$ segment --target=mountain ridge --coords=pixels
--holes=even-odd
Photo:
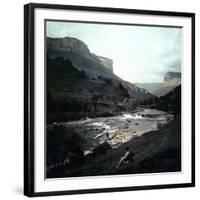
[[[70,60],[73,66],[80,71],[85,73],[87,80],[77,81],[75,90],[80,90],[80,84],[82,90],[84,88],[91,91],[94,90],[93,94],[97,93],[98,94],[102,94],[106,93],[106,95],[113,96],[112,98],[115,99],[115,93],[118,92],[117,90],[125,92],[126,95],[125,89],[130,97],[131,98],[124,96],[121,104],[129,104],[128,102],[129,100],[131,105],[135,102],[150,98],[154,98],[154,95],[153,95],[144,89],[140,89],[135,85],[123,80],[112,72],[112,68],[108,66],[112,66],[113,61],[111,59],[99,56],[103,61],[98,58],[95,54],[91,53],[89,49],[85,43],[75,38],[66,37],[62,38],[47,38],[47,50],[48,50],[47,54],[49,59],[55,59],[62,56],[64,60]],[[121,99],[120,95],[117,99]],[[105,66],[108,61],[107,67],[105,67]],[[71,93],[70,95],[76,95]],[[86,94],[89,95],[87,91]],[[82,91],[82,95],[84,94]],[[80,92],[78,95],[80,96]]]
[[[135,83],[137,86],[145,89],[151,93],[159,97],[163,96],[172,91],[178,86],[181,84],[181,73],[179,72],[174,72],[170,71],[166,73],[164,77],[163,82],[157,83]]]

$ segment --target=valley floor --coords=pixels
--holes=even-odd
[[[180,116],[175,116],[174,118],[170,115],[161,111],[155,111],[143,110],[136,113],[128,114],[122,114],[122,115],[105,119],[105,121],[100,118],[97,122],[97,119],[86,119],[78,122],[69,122],[64,125],[66,126],[70,126],[80,133],[84,134],[88,141],[84,146],[85,157],[86,159],[84,164],[76,168],[67,168],[67,166],[55,169],[47,174],[47,178],[65,177],[91,176],[121,174],[149,173],[168,172],[181,171],[181,167],[181,121]],[[122,168],[117,168],[120,158],[124,155],[126,146],[129,146],[130,150],[134,153],[134,161],[128,165]],[[101,150],[97,155],[93,155],[90,151],[92,149],[99,148],[99,145]],[[82,124],[85,128],[89,128],[89,130],[84,130]],[[117,124],[114,118],[118,119]],[[144,130],[141,130],[142,126]]]

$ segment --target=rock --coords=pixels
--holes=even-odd
[[[90,54],[90,52],[86,44],[82,42],[82,41],[75,38],[70,37],[56,38],[49,38],[48,36],[47,41],[47,43],[48,49],[59,50],[66,50],[76,52],[81,54],[88,55]]]
[[[157,128],[159,129],[162,128],[168,124],[165,122],[161,122],[157,124]]]
[[[96,147],[92,150],[92,156],[96,157],[97,156],[105,154],[108,150],[112,149],[112,147],[106,142],[103,143]]]
[[[171,91],[172,91],[178,86],[181,84],[181,73],[179,72],[168,72],[165,76],[164,81],[160,88],[156,91],[155,92],[156,96],[161,97],[159,96],[163,96],[165,95]]]
[[[100,56],[97,56],[100,61],[101,61],[102,65],[108,69],[113,73],[113,61],[111,59]]]
[[[137,87],[136,85],[121,79],[113,73],[113,61],[109,58],[104,57],[95,55],[96,54],[91,53],[87,45],[82,41],[73,37],[53,38],[47,37],[47,43],[48,55],[49,59],[54,59],[58,57],[62,57],[66,60],[69,60],[72,64],[72,66],[81,72],[84,72],[88,80],[88,84],[92,84],[93,88],[95,86],[97,80],[101,80],[101,81],[105,80],[110,83],[105,86],[105,87],[118,93],[117,97],[120,98],[123,103],[119,109],[123,109],[126,107],[131,107],[138,101],[142,101],[150,98],[155,98],[155,96],[145,90],[145,89]],[[59,93],[63,93],[67,89],[62,87],[61,85]],[[121,90],[117,90],[118,85],[122,85]],[[101,93],[105,96],[104,92]],[[85,90],[84,86],[82,89]],[[94,78],[96,81],[92,80]],[[50,68],[47,69],[50,71]],[[65,81],[65,78],[62,79]],[[54,73],[53,71],[50,73]],[[55,79],[57,79],[55,75]]]
[[[176,79],[180,80],[181,78],[181,73],[179,72],[167,72],[167,74],[165,76],[164,81],[168,81],[171,80]]]

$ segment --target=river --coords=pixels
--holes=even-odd
[[[84,149],[84,153],[87,154],[94,148],[102,143],[106,142],[113,148],[119,147],[122,144],[136,137],[138,137],[147,132],[160,129],[159,128],[164,126],[172,120],[173,120],[173,115],[163,111],[153,109],[139,108],[133,112],[125,112],[115,116],[110,117],[88,118],[76,121],[71,121],[62,124],[67,127],[72,128],[84,138],[86,142],[83,147]]]

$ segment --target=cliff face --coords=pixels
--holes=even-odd
[[[53,60],[61,56],[64,60],[61,62],[65,63],[64,59],[70,61],[73,67],[86,75],[86,78],[83,80],[76,80],[76,84],[72,85],[74,87],[69,89],[71,96],[77,97],[85,101],[93,95],[96,94],[100,95],[105,98],[102,98],[101,103],[118,104],[115,102],[116,98],[121,107],[122,106],[126,107],[130,103],[130,107],[134,102],[150,98],[154,98],[154,96],[145,90],[139,88],[133,84],[127,82],[123,80],[117,76],[113,73],[113,62],[111,59],[96,55],[91,53],[89,49],[85,43],[75,38],[65,37],[63,38],[47,38],[47,50],[48,58],[51,62],[55,62]],[[64,84],[66,80],[61,81],[63,84],[59,86],[60,90],[63,94],[67,95],[66,88],[71,84]],[[56,82],[55,78],[55,74],[52,70],[53,86],[55,81]],[[56,90],[53,87],[52,91]],[[81,90],[83,92],[77,92]],[[49,71],[51,70],[49,67]],[[59,65],[59,63],[56,64]]]
[[[169,72],[165,75],[164,80],[164,81],[161,86],[157,91],[155,91],[156,96],[163,96],[165,95],[176,88],[178,86],[181,84],[181,73],[179,72]]]
[[[98,58],[101,62],[103,66],[104,66],[108,69],[113,73],[113,61],[111,59],[100,56],[97,56]]]
[[[164,80],[164,86],[177,86],[181,84],[181,73],[177,72],[168,72],[165,77]]]
[[[179,80],[180,82],[181,77],[181,73],[179,72],[168,72],[165,76],[164,81],[177,80]]]
[[[54,54],[62,54],[62,56],[66,53],[73,55],[73,53],[78,54],[82,56],[90,61],[103,66],[104,68],[109,70],[109,72],[113,73],[113,62],[111,59],[100,56],[94,55],[96,54],[91,53],[89,49],[85,43],[78,39],[70,37],[66,37],[62,38],[47,38],[47,48],[51,58]],[[83,66],[85,61],[81,61]],[[75,65],[76,67],[76,63],[74,63]]]
[[[179,72],[167,72],[164,78],[163,82],[155,83],[135,83],[138,87],[143,88],[155,95],[159,97],[164,95],[168,93],[174,89],[181,84],[181,73]]]
[[[48,50],[60,50],[73,51],[79,53],[88,57],[90,57],[90,52],[86,44],[85,44],[81,41],[75,38],[67,37],[63,37],[65,38],[47,38],[47,44]]]

